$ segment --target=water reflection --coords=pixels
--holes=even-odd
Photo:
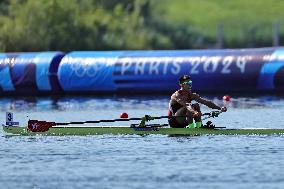
[[[14,111],[36,111],[57,110],[61,111],[68,110],[87,110],[110,109],[134,109],[138,107],[147,109],[151,109],[152,107],[159,108],[167,108],[169,96],[160,95],[158,96],[66,96],[36,97],[10,97],[0,98],[0,111],[7,111],[9,110]],[[205,98],[212,99],[216,104],[224,105],[230,108],[246,109],[257,108],[276,108],[284,106],[284,98],[277,96],[270,96],[244,97],[238,96],[232,97],[230,102],[223,101],[221,96],[205,96]]]

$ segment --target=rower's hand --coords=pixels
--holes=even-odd
[[[228,111],[227,110],[227,108],[225,107],[221,107],[221,111],[224,112]]]
[[[195,111],[193,114],[193,118],[194,117],[202,116],[202,113],[200,112]]]

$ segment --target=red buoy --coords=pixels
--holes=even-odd
[[[124,112],[120,114],[120,118],[128,118],[128,114]]]
[[[230,101],[231,97],[229,95],[225,95],[224,97],[223,95],[223,100],[226,101]]]

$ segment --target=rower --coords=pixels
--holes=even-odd
[[[179,83],[180,89],[176,91],[176,92],[172,94],[169,104],[169,125],[172,127],[183,128],[185,127],[190,128],[194,128],[195,126],[193,122],[193,118],[195,120],[196,128],[200,128],[202,126],[201,119],[202,114],[200,108],[199,103],[203,104],[209,107],[209,108],[221,110],[223,112],[227,111],[226,107],[221,107],[217,105],[211,101],[208,100],[200,97],[197,93],[192,93],[191,88],[192,90],[192,81],[189,75],[183,75],[183,76],[179,78]],[[193,100],[197,102],[198,103],[192,103]],[[170,117],[172,116],[181,116],[179,117]]]

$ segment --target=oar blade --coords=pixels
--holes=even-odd
[[[50,122],[35,120],[30,120],[28,121],[28,125],[27,129],[32,132],[44,132],[49,130],[50,127],[51,129],[51,127],[56,125],[56,123],[54,122]]]

